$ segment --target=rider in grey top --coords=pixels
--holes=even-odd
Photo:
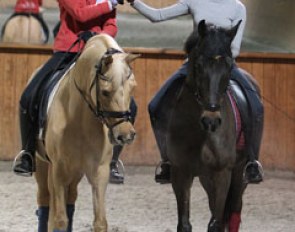
[[[240,1],[236,0],[181,0],[175,4],[164,8],[158,9],[152,8],[139,0],[135,0],[132,5],[135,9],[147,18],[152,22],[157,22],[169,20],[182,15],[186,15],[191,14],[193,18],[195,28],[201,20],[205,19],[207,23],[211,23],[217,26],[225,28],[230,28],[237,24],[241,19],[242,22],[237,33],[235,38],[232,43],[232,51],[233,57],[237,57],[239,55],[241,43],[246,21],[246,10],[244,5]]]
[[[231,45],[232,54],[234,58],[239,55],[241,43],[246,21],[246,10],[244,5],[238,0],[180,0],[176,3],[170,6],[159,9],[152,8],[139,0],[127,0],[137,11],[153,22],[158,22],[172,19],[178,16],[191,14],[195,28],[201,20],[205,19],[206,23],[210,23],[223,28],[230,28],[238,24],[239,21],[242,20],[237,33]],[[260,100],[258,93],[254,91],[252,85],[239,70],[236,65],[234,65],[231,76],[241,87],[246,96],[250,110],[250,116],[252,123],[251,129],[245,133],[245,137],[247,145],[246,151],[249,161],[245,168],[245,181],[249,183],[258,183],[262,181],[263,177],[262,165],[257,161],[258,157],[261,139],[261,133],[257,133],[255,128],[263,128],[263,106]],[[161,165],[161,172],[155,175],[156,182],[161,183],[170,183],[170,166],[166,152],[166,135],[160,132],[160,128],[164,129],[167,125],[165,115],[168,113],[161,111],[163,104],[168,104],[172,101],[176,91],[178,91],[180,86],[187,75],[187,67],[188,62],[186,61],[177,72],[173,74],[161,88],[149,104],[149,110],[152,126],[161,155],[162,160]]]

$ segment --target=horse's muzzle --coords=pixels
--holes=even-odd
[[[136,135],[136,132],[135,131],[131,131],[130,133],[124,136],[125,135],[121,135],[117,136],[116,141],[118,141],[118,143],[122,145],[125,144],[131,144],[133,141]]]
[[[209,111],[204,111],[204,112],[201,117],[200,122],[201,120],[201,125],[205,131],[215,132],[219,126],[220,126],[222,121],[221,118],[220,111],[213,111],[215,112]]]
[[[109,130],[109,136],[110,142],[114,145],[118,145],[131,144],[135,138],[136,134],[136,132],[132,125],[129,123],[125,123],[125,126],[122,124],[115,127],[111,130]]]

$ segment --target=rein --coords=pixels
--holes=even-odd
[[[90,87],[90,91],[94,86],[95,84],[96,92],[96,106],[93,106],[90,101],[86,96],[83,91],[78,85],[75,79],[74,80],[75,85],[81,96],[95,116],[97,118],[110,129],[112,129],[116,126],[124,122],[131,121],[131,114],[130,110],[126,111],[106,111],[102,110],[102,106],[99,100],[98,94],[99,90],[99,79],[105,80],[106,81],[110,81],[110,79],[105,76],[102,72],[102,59],[99,64],[95,66],[96,70],[96,74],[92,83]],[[104,56],[111,55],[118,53],[122,53],[122,51],[113,48],[109,48],[104,55]],[[106,119],[108,118],[112,118],[121,119],[113,124],[109,124]],[[131,76],[132,72],[130,71],[128,78]]]

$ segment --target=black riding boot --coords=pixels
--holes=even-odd
[[[121,152],[123,148],[123,146],[117,145],[113,147],[113,155],[112,160],[110,166],[110,178],[109,182],[111,183],[118,184],[123,184],[124,182],[124,174],[119,172],[118,163],[120,162],[119,159],[119,155]]]
[[[20,112],[20,128],[22,144],[22,149],[23,149],[16,157],[13,166],[13,170],[15,174],[23,176],[32,176],[32,173],[35,172],[35,142],[36,128],[31,122],[29,115],[26,110],[21,109]]]

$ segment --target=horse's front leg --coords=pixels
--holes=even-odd
[[[224,170],[214,172],[208,177],[200,176],[200,181],[207,193],[209,200],[209,205],[212,216],[210,221],[208,225],[208,232],[224,232],[225,228],[225,217],[224,213],[225,209],[225,205],[228,195],[228,193],[231,181],[231,171],[228,169],[222,169]]]
[[[192,228],[191,224],[189,220],[190,204],[190,196],[191,188],[193,180],[193,176],[192,174],[187,167],[176,167],[172,166],[171,173],[172,186],[176,197],[177,202],[178,214],[178,221],[177,232],[191,232]]]
[[[75,172],[76,175],[74,179],[73,177],[72,183],[69,185],[67,194],[67,203],[66,208],[68,219],[68,225],[67,232],[72,232],[73,220],[73,218],[75,210],[75,203],[77,199],[78,193],[77,188],[78,190],[78,185],[81,180],[83,176],[83,174],[81,173]],[[73,175],[74,177],[74,174]]]
[[[66,181],[66,177],[62,169],[59,165],[50,165],[49,168],[49,178],[50,200],[50,216],[49,231],[58,232],[66,232],[67,230],[68,223],[68,219],[66,211],[66,205],[65,196],[66,190],[64,185]]]
[[[36,170],[35,177],[37,184],[38,189],[37,194],[37,198],[38,208],[37,212],[38,220],[38,232],[47,232],[48,227],[49,207],[49,200],[50,196],[48,188],[48,163],[42,161],[38,158],[36,158]]]
[[[94,210],[94,223],[93,221],[94,232],[107,232],[107,224],[105,206],[105,194],[107,186],[109,179],[109,173],[110,169],[109,166],[109,162],[106,162],[93,169],[86,173],[88,180],[92,187],[93,206]]]

